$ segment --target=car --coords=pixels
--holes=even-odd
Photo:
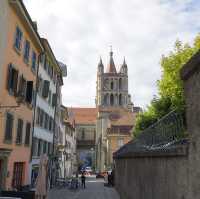
[[[92,168],[88,166],[86,168],[85,166],[84,172],[87,174],[92,174]]]

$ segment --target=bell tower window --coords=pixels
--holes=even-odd
[[[114,82],[112,80],[111,85],[111,90],[115,89],[114,88]]]
[[[122,103],[122,94],[120,94],[119,97],[119,104],[121,107]]]
[[[110,96],[110,105],[113,106],[114,104],[114,97],[112,93]]]
[[[119,89],[122,89],[122,79],[120,77],[119,82]]]

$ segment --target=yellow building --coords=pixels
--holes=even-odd
[[[24,185],[28,184],[28,171],[31,149],[34,99],[36,87],[36,80],[39,55],[44,51],[37,32],[35,23],[33,23],[22,1],[20,0],[0,0],[0,12],[3,12],[0,24],[1,31],[0,36],[0,40],[5,37],[6,39],[5,45],[0,45],[1,50],[4,52],[4,56],[0,57],[1,61],[0,86],[1,84],[0,97],[0,188],[7,189],[17,188]],[[19,107],[14,108],[20,103]]]

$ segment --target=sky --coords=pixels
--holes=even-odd
[[[112,45],[114,61],[118,70],[125,56],[128,67],[129,83],[129,92],[132,96],[132,100],[135,106],[139,106],[145,108],[150,102],[154,95],[158,94],[156,83],[161,77],[161,72],[160,61],[162,54],[167,55],[173,48],[175,41],[178,39],[184,42],[192,43],[193,39],[200,31],[200,13],[198,8],[200,7],[200,1],[196,0],[112,0],[23,0],[33,21],[37,21],[38,26],[38,30],[41,36],[47,38],[57,59],[67,65],[68,69],[68,75],[64,80],[64,85],[62,89],[63,104],[67,106],[90,107],[94,107],[95,105],[97,66],[101,55],[105,69],[109,58],[110,45]]]

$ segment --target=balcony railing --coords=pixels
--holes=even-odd
[[[95,141],[93,140],[77,140],[77,144],[78,148],[80,146],[94,146],[95,145]]]

